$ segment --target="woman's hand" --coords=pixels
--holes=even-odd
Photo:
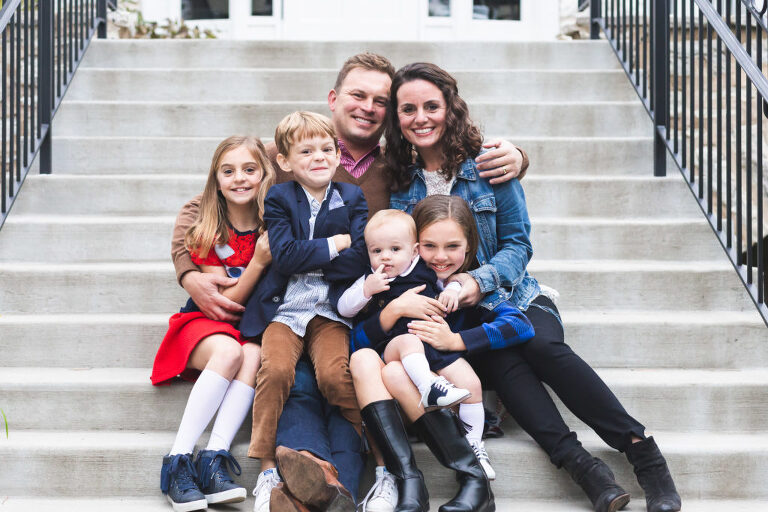
[[[265,267],[271,263],[272,259],[269,243],[268,232],[264,231],[259,237],[256,242],[255,247],[254,254],[251,261],[264,267]]]
[[[450,328],[443,318],[439,316],[434,316],[428,321],[413,321],[408,324],[409,333],[416,335],[421,341],[427,343],[436,349],[443,351],[461,351],[466,349],[464,342],[459,334],[452,332]]]
[[[483,145],[484,148],[495,148],[480,155],[475,159],[479,173],[480,178],[490,178],[489,183],[493,185],[502,183],[518,177],[522,169],[523,159],[522,153],[509,141],[499,139],[486,142]]]
[[[463,308],[475,306],[481,301],[484,296],[476,280],[469,273],[461,273],[459,274],[455,274],[449,279],[452,281],[458,281],[461,285],[461,290],[459,294],[459,307]]]

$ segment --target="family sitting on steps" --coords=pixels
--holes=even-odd
[[[679,511],[682,504],[662,453],[640,423],[630,416],[594,370],[565,344],[558,308],[526,269],[532,255],[530,225],[521,180],[529,163],[523,151],[506,141],[484,142],[451,75],[431,63],[409,64],[396,72],[386,58],[366,52],[347,59],[328,98],[332,119],[306,111],[289,114],[277,126],[274,143],[264,146],[256,137],[230,136],[215,150],[204,192],[184,206],[175,225],[172,252],[178,279],[191,298],[172,318],[153,365],[152,383],[161,386],[180,376],[194,382],[175,440],[161,467],[161,488],[176,511],[203,510],[210,505],[243,501],[248,493],[232,479],[242,471],[229,448],[249,410],[254,415],[248,456],[261,460],[262,471],[255,480],[254,511],[355,511],[367,450],[376,459],[375,482],[358,507],[369,512],[429,510],[430,504],[424,476],[417,467],[402,414],[439,462],[456,473],[457,494],[438,509],[443,512],[496,510],[490,481],[497,477],[482,439],[485,416],[481,389],[492,389],[511,416],[545,451],[556,467],[565,467],[599,512],[620,511],[631,499],[604,462],[588,453],[562,419],[543,382],[610,446],[626,454],[645,493],[648,512]],[[193,457],[194,445],[215,415],[209,443]]]

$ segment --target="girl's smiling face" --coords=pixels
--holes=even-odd
[[[434,270],[439,279],[445,279],[459,270],[464,264],[469,248],[467,239],[462,228],[455,220],[448,218],[430,224],[422,229],[419,234],[419,255],[430,268]]]
[[[222,154],[220,165],[216,174],[219,190],[229,204],[240,205],[249,204],[256,199],[263,176],[262,170],[249,150],[246,146],[240,145]]]

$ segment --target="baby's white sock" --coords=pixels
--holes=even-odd
[[[217,415],[206,450],[229,450],[233,439],[246,416],[252,409],[255,392],[254,388],[238,380],[232,380],[222,402]]]
[[[425,355],[421,353],[412,353],[402,358],[401,361],[407,374],[422,394],[429,387],[433,378],[433,374],[430,370],[428,362]]]
[[[221,404],[230,383],[226,378],[210,370],[203,370],[193,387],[190,393],[188,400],[170,455],[191,453],[198,439],[207,426]]]
[[[467,440],[471,443],[474,441],[478,442],[482,440],[482,436],[485,416],[484,407],[482,402],[467,404],[462,402],[459,406],[459,417],[467,426],[468,424],[469,431],[466,435]]]

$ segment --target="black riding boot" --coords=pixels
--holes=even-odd
[[[361,410],[362,418],[366,428],[373,438],[382,453],[386,464],[387,470],[397,478],[398,494],[398,502],[395,512],[419,512],[429,510],[429,497],[422,473],[417,467],[411,447],[400,415],[398,411],[394,400],[383,400],[370,403]]]
[[[424,413],[414,424],[427,446],[442,465],[455,471],[460,487],[453,499],[439,508],[439,512],[491,512],[495,511],[494,497],[488,480],[470,445],[465,438],[458,424],[458,420],[449,410],[439,409]]]
[[[681,510],[681,500],[671,476],[666,462],[652,436],[644,440],[629,445],[625,452],[628,460],[632,464],[639,483],[646,494],[647,512],[676,512]]]
[[[600,459],[592,456],[587,450],[580,446],[567,454],[563,462],[563,466],[568,472],[576,483],[582,488],[592,503],[596,512],[615,512],[623,508],[630,500],[630,495],[616,483],[614,475],[608,466]]]

